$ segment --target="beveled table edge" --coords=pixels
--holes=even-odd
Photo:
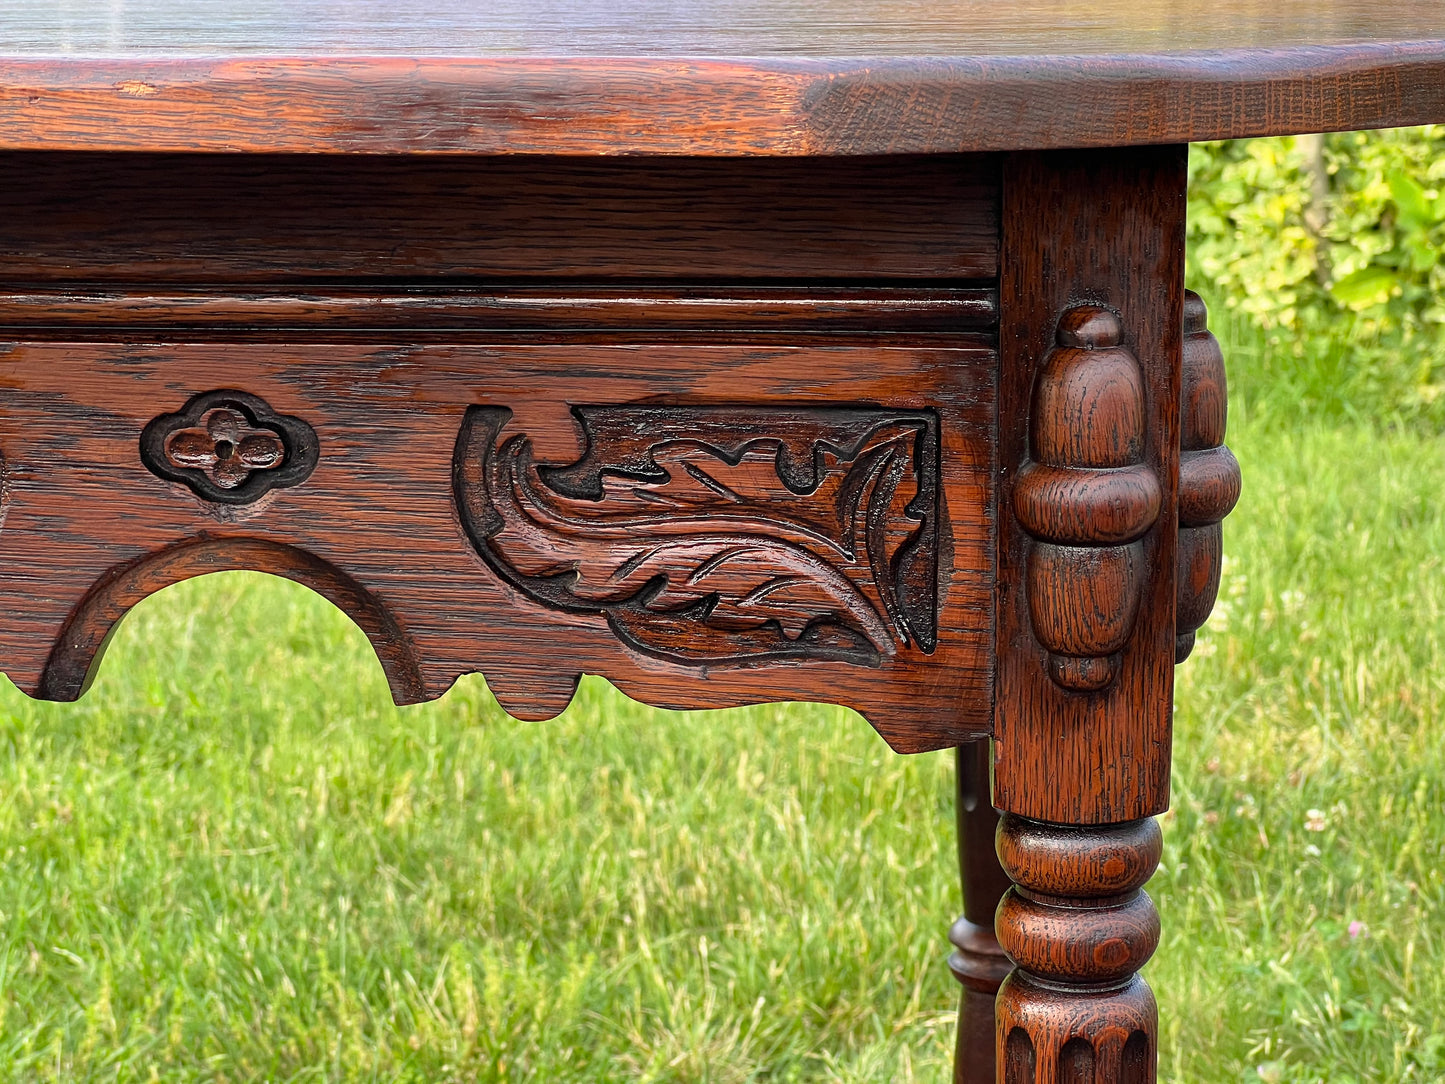
[[[0,57],[0,150],[279,153],[787,156],[857,156],[1139,145],[1445,122],[1445,39],[1425,41],[1134,55],[790,58],[639,57],[413,57],[334,55],[303,57]]]

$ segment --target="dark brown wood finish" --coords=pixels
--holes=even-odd
[[[1005,253],[1001,287],[999,441],[1002,516],[999,537],[995,803],[1001,810],[1066,825],[1118,823],[1161,812],[1167,807],[1174,644],[1175,481],[1177,477],[1185,167],[1184,147],[1013,156],[1006,167],[1003,212]],[[1040,479],[1040,464],[1070,500],[1056,503],[1053,517],[1035,511],[1026,483]],[[1071,660],[1096,658],[1105,657],[1100,675]]]
[[[14,0],[0,11],[0,149],[269,152],[825,155],[961,152],[1139,144],[1430,122],[1445,114],[1445,19],[1436,0],[1198,0],[1184,14],[1170,0],[1101,0],[1083,9],[1067,0],[883,0],[817,0],[801,5],[739,0],[701,5],[662,0],[475,3],[367,0],[363,3],[136,0],[122,9]]]
[[[1012,512],[1031,539],[1026,562],[1025,589],[1034,635],[1049,653],[1049,674],[1059,686],[1079,693],[1106,689],[1118,676],[1121,652],[1133,631],[1147,572],[1143,538],[1158,518],[1162,494],[1158,477],[1144,459],[1146,428],[1144,379],[1137,360],[1122,341],[1123,324],[1110,309],[1090,304],[1072,306],[1059,321],[1056,344],[1037,375],[1029,412],[1030,454],[1014,483]]]
[[[0,329],[65,335],[112,334],[115,327],[162,336],[191,335],[202,330],[230,336],[405,329],[410,335],[472,331],[481,326],[498,333],[618,335],[645,329],[661,332],[706,332],[711,335],[876,336],[881,330],[895,336],[944,336],[970,332],[993,336],[997,321],[997,293],[993,287],[680,287],[674,288],[580,287],[564,292],[545,287],[438,287],[380,291],[366,288],[257,286],[244,292],[201,287],[52,286],[7,290],[0,284]]]
[[[1186,290],[1184,306],[1185,332],[1182,356],[1181,441],[1176,623],[1176,662],[1183,662],[1193,649],[1196,630],[1207,620],[1217,598],[1223,559],[1222,522],[1239,499],[1242,482],[1239,465],[1224,442],[1227,413],[1227,389],[1224,360],[1218,343],[1207,328],[1207,309],[1198,295]]]
[[[994,279],[998,268],[998,160],[955,156],[770,161],[540,159],[206,155],[0,154],[0,282],[227,284],[242,282],[392,282],[437,284],[438,280],[577,282],[851,282]]]
[[[1324,47],[1258,48],[1155,54],[1130,50],[1095,56],[1064,51],[1052,57],[979,55],[966,40],[959,55],[825,60],[592,59],[520,60],[331,59],[7,60],[0,62],[0,149],[33,150],[510,154],[826,156],[947,153],[1126,145],[1427,123],[1445,114],[1445,30],[1422,19],[1423,40],[1345,41]]]
[[[1162,849],[1161,832],[1152,817],[1117,825],[1084,828],[1060,827],[1005,814],[999,823],[997,841],[999,861],[1015,883],[1000,903],[996,923],[999,942],[1018,968],[1004,981],[997,1001],[997,1051],[999,1084],[1153,1084],[1156,1078],[1157,1010],[1151,991],[1136,974],[1157,948],[1160,932],[1158,914],[1142,887],[1156,868]]]
[[[1183,310],[1182,266],[1186,160],[1183,147],[1011,156],[1004,170],[1004,255],[1000,287],[1000,545],[998,571],[995,805],[1006,814],[999,827],[998,858],[1015,883],[996,915],[996,937],[1017,968],[998,993],[996,1059],[1002,1084],[1153,1082],[1158,1052],[1154,998],[1135,974],[1158,944],[1158,918],[1141,888],[1158,860],[1158,829],[1149,817],[1167,806],[1175,633],[1174,582]]]
[[[9,676],[25,691],[66,700],[80,693],[111,623],[149,587],[261,555],[260,569],[318,584],[329,598],[365,598],[371,633],[401,702],[439,696],[461,673],[481,669],[504,707],[521,718],[547,717],[565,708],[581,672],[603,673],[634,697],[686,708],[801,697],[857,706],[899,750],[937,749],[988,731],[991,691],[993,349],[959,335],[947,346],[715,346],[700,344],[485,345],[327,344],[322,336],[246,344],[22,342],[0,351],[0,426],[6,483],[0,649]]]
[[[602,673],[639,699],[680,708],[804,698],[854,705],[902,752],[970,743],[960,754],[959,823],[965,906],[950,963],[963,984],[957,1079],[1024,1084],[1152,1082],[1158,1046],[1153,998],[1136,973],[1158,943],[1158,919],[1141,888],[1159,859],[1154,815],[1167,806],[1173,669],[1218,592],[1221,526],[1240,484],[1224,442],[1224,368],[1200,305],[1181,291],[1186,140],[1445,121],[1445,11],[1436,0],[1203,0],[1183,11],[1170,0],[961,0],[461,3],[457,0],[130,0],[122,7],[15,0],[0,12],[0,665],[27,692],[67,700],[83,691],[114,622],[154,590],[204,572],[247,567],[293,578],[335,601],[371,638],[399,702],[436,697],[460,674],[481,668],[505,708],[531,719],[563,709],[581,672]],[[998,850],[989,854],[988,738],[992,737]],[[1017,965],[989,1010],[1007,955]]]

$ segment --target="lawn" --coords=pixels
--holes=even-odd
[[[897,757],[851,712],[804,704],[689,715],[643,708],[591,679],[563,718],[533,725],[509,721],[474,677],[434,705],[395,709],[364,636],[336,611],[295,585],[242,573],[179,584],[139,606],[116,636],[97,684],[77,706],[34,704],[6,686],[0,697],[0,991],[0,1079],[8,1081],[946,1081],[957,990],[945,966],[945,930],[958,911],[948,754]],[[1146,973],[1161,1000],[1162,1079],[1233,1082],[1429,1080],[1445,1076],[1445,744],[1436,728],[1445,680],[1445,436],[1426,427],[1317,420],[1255,378],[1243,382],[1229,437],[1245,469],[1246,495],[1229,522],[1222,603],[1179,678],[1174,807],[1163,819],[1166,855],[1150,887],[1164,919],[1164,942]],[[1234,342],[1230,362],[1253,375],[1268,368],[1258,342]]]

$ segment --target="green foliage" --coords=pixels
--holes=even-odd
[[[1247,356],[1236,386],[1246,395],[1282,382],[1295,393],[1286,401],[1303,412],[1393,419],[1438,427],[1445,422],[1445,133],[1445,125],[1422,128],[1202,144],[1191,148],[1188,278],[1223,319],[1225,335],[1246,340],[1266,335],[1272,372],[1256,372]]]
[[[563,718],[535,725],[507,719],[478,678],[463,679],[441,702],[396,709],[369,643],[341,613],[294,583],[229,572],[175,586],[139,606],[117,631],[95,685],[77,705],[36,704],[0,683],[0,1082],[484,1084],[488,1082],[769,1082],[939,1080],[951,1046],[956,985],[943,964],[942,934],[956,909],[949,757],[897,757],[848,710],[796,704],[685,714],[650,709],[589,678]]]

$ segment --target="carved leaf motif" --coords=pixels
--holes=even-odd
[[[458,504],[478,553],[507,581],[538,603],[564,612],[604,614],[619,637],[638,650],[694,665],[735,665],[818,658],[871,666],[910,643],[932,650],[936,569],[933,509],[936,455],[932,416],[879,411],[763,411],[622,407],[578,410],[589,444],[581,461],[566,467],[538,467],[525,435],[496,444],[508,412],[474,407],[459,439],[455,469]]]

